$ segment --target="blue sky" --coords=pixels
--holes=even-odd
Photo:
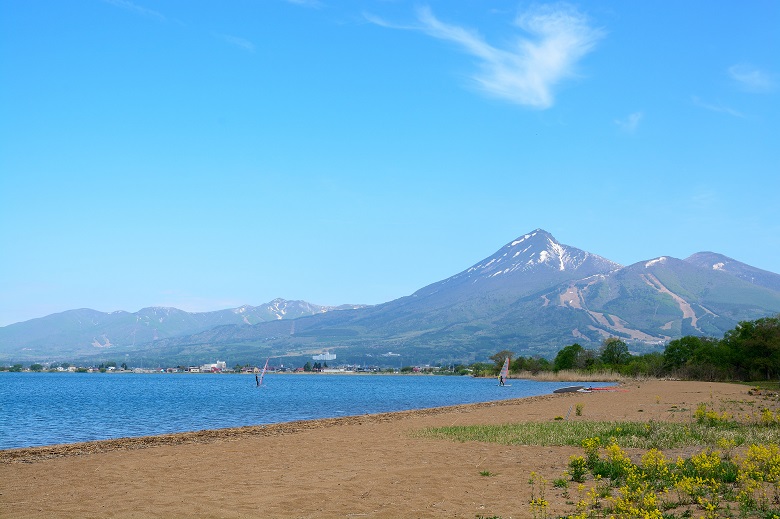
[[[714,251],[780,274],[780,3],[694,1],[545,3],[462,0],[405,1],[251,0],[212,2],[189,0],[83,0],[71,2],[4,0],[0,14],[0,326],[74,308],[135,311],[146,306],[173,306],[194,312],[265,303],[278,296],[320,304],[379,303],[398,298],[465,269],[525,232],[542,227],[562,242],[625,264],[665,255],[682,258],[699,251]]]

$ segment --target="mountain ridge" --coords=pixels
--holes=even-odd
[[[276,299],[259,306],[244,305],[234,308],[204,312],[188,312],[173,307],[155,306],[145,307],[135,312],[120,310],[104,312],[86,308],[69,310],[22,322],[0,327],[0,359],[14,349],[32,351],[47,344],[66,344],[61,350],[62,354],[81,355],[90,353],[90,347],[100,349],[118,346],[129,347],[175,336],[199,333],[219,326],[232,325],[249,325],[276,320],[294,319],[303,316],[351,308],[359,308],[364,305],[322,306],[299,300]]]
[[[422,363],[483,360],[503,348],[522,354],[554,355],[561,347],[576,342],[590,348],[598,345],[605,337],[616,336],[628,341],[635,350],[658,349],[666,341],[688,334],[719,336],[739,322],[780,312],[780,276],[711,252],[699,252],[683,260],[665,255],[623,266],[598,255],[561,243],[543,229],[537,229],[506,243],[495,253],[452,276],[430,284],[409,295],[379,305],[323,307],[299,301],[288,310],[286,300],[277,299],[265,305],[263,319],[257,318],[257,307],[248,306],[194,315],[174,309],[142,309],[145,329],[163,314],[177,316],[178,327],[172,326],[143,342],[136,339],[128,347],[129,329],[119,330],[123,343],[110,334],[86,347],[106,352],[138,352],[167,359],[218,356],[245,359],[268,356],[299,355],[324,349],[338,350],[345,361],[365,363],[390,350]],[[9,355],[4,329],[0,328],[0,354]],[[87,312],[83,319],[96,318]]]

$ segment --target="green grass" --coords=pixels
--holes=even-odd
[[[717,447],[724,439],[736,445],[780,443],[780,426],[740,425],[729,422],[716,426],[695,423],[685,424],[654,422],[643,423],[610,421],[600,422],[558,422],[552,423],[521,423],[498,425],[455,426],[423,429],[415,434],[420,437],[445,439],[462,442],[476,441],[509,445],[560,446],[580,446],[583,439],[591,437],[613,438],[621,448],[668,449],[692,446],[704,446]]]
[[[736,421],[726,412],[717,412],[700,403],[688,424],[658,422],[576,421],[440,427],[420,430],[418,436],[464,442],[471,441],[530,446],[579,446],[584,454],[570,456],[567,471],[551,482],[532,472],[528,483],[531,487],[530,516],[537,518],[566,517],[570,519],[602,519],[608,517],[658,519],[674,519],[687,517],[710,518],[780,519],[780,413],[765,408],[759,417],[748,418],[747,422]],[[571,509],[567,515],[551,515],[551,505],[546,496],[551,491]],[[662,450],[696,446],[686,458],[668,459]],[[630,458],[623,448],[646,450],[639,460]],[[492,475],[487,470],[482,476]]]
[[[769,391],[780,391],[780,381],[775,381],[758,381],[744,382],[740,384],[744,385],[749,386],[757,389]]]

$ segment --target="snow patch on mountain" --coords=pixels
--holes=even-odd
[[[536,235],[536,232],[532,232],[534,233],[524,235],[523,237],[516,240],[512,242],[510,246],[513,247],[521,243],[528,238]]]
[[[645,268],[648,268],[654,265],[664,263],[667,259],[666,257],[662,256],[660,257],[649,261],[645,264]]]
[[[558,243],[551,240],[549,240],[549,245],[552,250],[557,257],[559,261],[559,270],[564,272],[565,268],[564,258],[569,259],[568,255],[565,248]]]

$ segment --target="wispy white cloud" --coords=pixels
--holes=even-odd
[[[739,64],[729,67],[728,72],[729,76],[740,85],[740,87],[749,92],[762,93],[771,92],[775,90],[777,84],[775,75],[747,64]]]
[[[161,21],[166,21],[166,17],[159,12],[136,4],[129,0],[103,0],[104,2],[135,13],[136,14]]]
[[[408,25],[402,25],[394,23],[389,22],[380,17],[374,15],[368,12],[363,11],[362,15],[367,21],[373,24],[383,27],[392,29],[411,30],[416,30],[420,28],[418,26]]]
[[[642,112],[635,112],[622,119],[616,119],[614,122],[623,132],[631,134],[635,133],[644,115]]]
[[[554,89],[564,79],[573,76],[576,64],[584,56],[593,50],[596,44],[604,35],[601,30],[590,26],[588,18],[568,4],[548,4],[519,13],[513,24],[524,33],[509,44],[501,48],[491,45],[476,31],[443,22],[436,18],[428,6],[418,9],[417,14],[419,25],[411,26],[394,25],[374,16],[364,15],[368,21],[388,28],[420,30],[433,37],[455,43],[467,53],[479,59],[480,70],[472,76],[481,90],[490,95],[520,105],[541,109],[550,108],[554,103]]]
[[[718,104],[713,104],[706,102],[702,100],[696,96],[692,96],[692,100],[695,105],[708,110],[715,112],[724,113],[735,117],[744,118],[745,116],[744,114],[738,111],[726,106]]]
[[[255,45],[250,41],[243,38],[238,37],[230,35],[222,34],[218,34],[217,36],[227,43],[234,46],[238,47],[249,52],[255,52]]]

